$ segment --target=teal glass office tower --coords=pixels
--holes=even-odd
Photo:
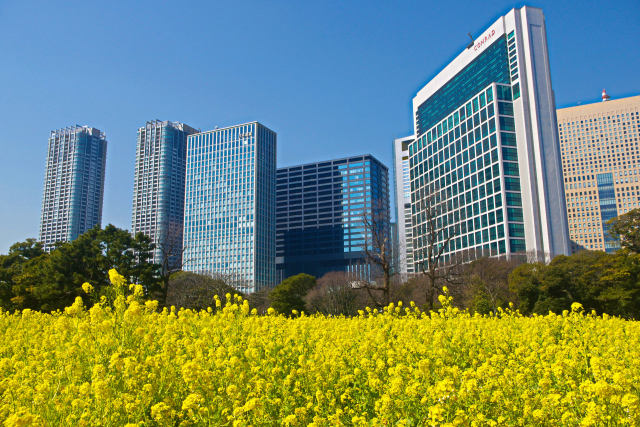
[[[318,277],[332,271],[347,272],[370,280],[372,273],[363,251],[367,231],[363,219],[366,215],[369,219],[375,211],[375,223],[390,237],[388,168],[370,154],[352,157],[281,168],[277,172],[277,241],[276,260],[278,280],[300,273],[306,273]]]
[[[155,246],[153,262],[162,266],[163,272],[181,268],[182,255],[186,154],[187,136],[199,132],[184,123],[153,120],[138,129],[132,211],[132,235],[141,232],[150,237]]]
[[[107,143],[104,133],[92,127],[76,125],[62,129],[51,131],[49,139],[42,205],[39,238],[46,250],[50,251],[57,242],[71,241],[95,226],[100,226],[102,213]]]
[[[276,133],[257,122],[252,122],[191,135],[188,137],[186,166],[183,269],[198,273],[222,276],[241,292],[250,293],[275,285],[275,233]]]
[[[443,253],[444,262],[455,259],[469,261],[481,256],[506,256],[531,254],[539,259],[548,261],[556,255],[569,253],[569,238],[564,196],[564,188],[553,91],[551,84],[544,17],[540,9],[525,7],[511,11],[496,21],[417,93],[413,100],[415,140],[409,145],[411,208],[414,271],[419,272],[427,267],[429,251],[434,248]],[[434,240],[430,230],[436,231]]]

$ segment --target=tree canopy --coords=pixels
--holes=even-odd
[[[305,303],[304,298],[309,290],[313,288],[316,284],[316,277],[302,273],[291,277],[284,280],[279,284],[270,292],[269,297],[272,306],[277,312],[289,315],[294,310],[301,311],[305,311]]]
[[[573,302],[580,302],[586,310],[595,310],[600,313],[630,317],[638,317],[640,313],[640,255],[621,252],[614,254],[596,251],[582,251],[570,256],[556,256],[548,266],[540,263],[519,265],[509,276],[509,285],[516,294],[519,302],[519,309],[525,314],[536,313],[545,314],[550,311],[557,312],[569,310]]]
[[[77,295],[83,295],[81,287],[84,282],[89,282],[98,293],[108,286],[108,270],[114,268],[130,282],[143,285],[148,292],[154,290],[158,285],[158,266],[150,262],[153,248],[150,238],[140,233],[133,237],[128,231],[109,225],[102,229],[96,227],[79,236],[76,240],[59,244],[49,253],[44,252],[41,244],[34,239],[30,239],[14,244],[7,255],[0,255],[0,305],[6,309],[19,309],[28,308],[36,310],[51,311],[64,308],[72,303]]]
[[[634,253],[640,253],[640,209],[635,209],[610,220],[607,224],[609,227],[609,233],[612,237],[620,240],[622,248],[630,251]]]

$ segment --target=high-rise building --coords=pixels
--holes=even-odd
[[[52,131],[49,138],[44,184],[39,238],[46,250],[50,251],[56,242],[71,241],[95,226],[100,226],[102,213],[107,142],[104,132],[91,127],[78,125]]]
[[[363,250],[366,236],[365,217],[382,228],[390,240],[390,234],[388,169],[370,154],[282,168],[277,170],[277,268],[279,280],[303,272],[318,277],[332,271],[349,272],[363,278],[370,278],[371,272]]]
[[[398,263],[397,268],[402,278],[406,280],[408,275],[414,273],[413,250],[411,215],[411,188],[409,170],[409,145],[415,140],[415,136],[413,136],[395,139],[393,143],[393,158],[395,201],[397,232],[397,257]]]
[[[558,254],[568,254],[570,250],[554,99],[549,66],[544,16],[540,9],[524,7],[511,11],[497,20],[419,91],[413,100],[414,122],[416,140],[409,145],[414,261],[414,270],[424,269],[429,248],[440,250],[446,263],[452,257],[470,259],[483,255],[535,254],[548,259]],[[437,195],[435,210],[426,200]],[[434,240],[427,235],[428,230],[438,230]],[[433,217],[436,228],[428,225]]]
[[[558,123],[564,178],[564,184],[570,235],[575,250],[582,248],[612,252],[619,248],[619,242],[608,235],[606,221],[640,206],[640,96],[636,96],[609,101],[608,95],[603,90],[603,102],[581,105],[557,110]]]
[[[187,136],[198,131],[182,123],[155,120],[138,129],[132,213],[132,234],[142,232],[151,238],[156,247],[153,256],[153,262],[162,265],[163,269],[170,271],[181,267],[184,211],[185,171]]]
[[[249,293],[275,285],[275,195],[276,173],[276,133],[257,122],[252,122],[195,134],[188,136],[187,149],[185,197],[183,270],[206,274],[221,275],[242,292]]]

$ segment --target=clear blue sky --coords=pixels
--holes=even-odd
[[[415,93],[468,43],[467,32],[477,35],[500,15],[524,4],[505,1],[436,2],[414,1],[257,1],[253,2],[65,1],[0,0],[0,179],[0,254],[14,242],[37,236],[38,230],[48,131],[74,124],[86,124],[104,130],[109,140],[103,216],[103,222],[129,229],[137,128],[150,119],[181,121],[204,130],[255,119],[278,132],[278,166],[282,166],[371,152],[391,168],[391,140],[412,133],[411,100]],[[640,1],[632,0],[609,2],[587,0],[572,2],[558,0],[527,3],[545,10],[553,85],[559,107],[598,100],[603,87],[614,98],[640,93]]]

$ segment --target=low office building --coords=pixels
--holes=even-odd
[[[371,155],[363,155],[329,161],[279,168],[277,172],[277,228],[276,232],[278,281],[299,273],[306,273],[318,277],[332,271],[348,272],[367,279],[371,278],[371,270],[363,251],[366,235],[364,218],[375,214],[376,223],[385,230],[391,240],[390,234],[388,168]]]
[[[511,11],[497,20],[419,91],[413,100],[415,140],[409,145],[414,271],[421,271],[429,261],[428,250],[435,248],[443,253],[443,261],[447,262],[454,257],[469,260],[479,256],[507,256],[530,253],[549,259],[558,254],[568,254],[570,249],[554,98],[550,75],[544,17],[540,9],[524,7]],[[430,198],[435,196],[436,209],[431,210]],[[438,232],[434,236],[430,235],[433,228]]]
[[[630,210],[640,208],[640,96],[636,96],[613,100],[603,91],[602,102],[591,103],[557,110],[558,126],[561,149],[570,236],[576,250],[583,248],[593,250],[612,252],[620,247],[619,242],[607,234],[607,221]]]
[[[195,134],[188,136],[187,148],[183,252],[183,270],[197,273],[221,276],[241,292],[250,293],[275,285],[275,195],[276,173],[276,133],[257,122],[252,122]]]

